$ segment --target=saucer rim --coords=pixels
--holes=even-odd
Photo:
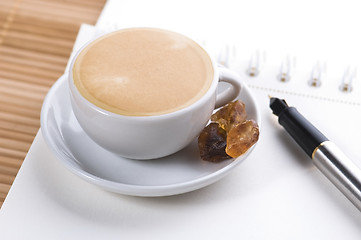
[[[257,143],[250,148],[245,154],[235,159],[228,160],[231,162],[222,168],[215,171],[207,175],[188,181],[177,183],[162,185],[137,185],[111,181],[92,174],[81,168],[74,163],[74,161],[80,161],[73,156],[72,158],[62,153],[54,142],[52,137],[48,131],[47,114],[52,105],[52,100],[55,94],[63,84],[66,84],[67,80],[67,73],[64,73],[54,84],[49,91],[45,98],[42,106],[40,119],[41,125],[41,131],[45,141],[48,146],[56,156],[57,160],[61,162],[66,168],[76,175],[85,180],[109,191],[122,194],[134,196],[153,197],[169,196],[172,195],[180,194],[196,190],[209,185],[219,180],[229,173],[233,169],[246,159],[256,146]],[[257,117],[258,117],[257,123],[260,125],[261,120],[259,110],[255,101],[254,97],[245,84],[243,84],[243,88],[245,88],[252,99],[254,103]],[[153,161],[151,160],[140,160],[143,161]]]

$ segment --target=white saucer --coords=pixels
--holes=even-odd
[[[85,180],[113,192],[129,195],[140,196],[163,196],[179,194],[195,190],[211,184],[223,177],[247,158],[254,147],[241,157],[218,163],[205,162],[200,159],[196,140],[184,149],[170,156],[158,159],[145,161],[122,158],[100,147],[87,136],[79,125],[72,111],[69,98],[67,76],[63,75],[51,88],[44,101],[41,113],[41,127],[43,136],[48,145],[62,163],[71,171]],[[254,99],[249,89],[244,85],[240,98],[246,105],[248,116],[260,123],[260,116]]]

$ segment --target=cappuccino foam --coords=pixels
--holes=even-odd
[[[74,63],[72,71],[74,83],[78,90],[88,101],[105,110],[126,116],[147,116],[164,114],[176,111],[191,105],[202,97],[208,91],[213,79],[213,67],[208,55],[199,45],[192,40],[180,34],[164,30],[148,28],[135,28],[122,30],[108,34],[92,42],[81,51]]]

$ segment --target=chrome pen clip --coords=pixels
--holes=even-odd
[[[283,82],[289,82],[294,72],[294,70],[296,66],[296,57],[291,58],[288,54],[287,56],[282,62],[279,75],[278,76],[279,80]]]
[[[344,73],[341,84],[339,87],[339,90],[343,92],[350,92],[353,90],[353,86],[352,85],[354,80],[356,79],[357,75],[357,68],[355,67],[348,66],[348,67]]]
[[[326,62],[323,63],[323,65],[321,65],[320,61],[316,61],[318,62],[313,66],[311,75],[311,79],[309,80],[308,84],[313,87],[320,87],[322,82],[324,73],[326,72]]]
[[[251,57],[249,64],[249,65],[246,71],[249,76],[253,77],[257,76],[260,72],[260,71],[264,64],[266,59],[266,55],[265,51],[260,52],[262,51],[257,50]]]

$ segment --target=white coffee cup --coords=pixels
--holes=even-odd
[[[213,70],[213,79],[210,86],[204,95],[198,100],[192,104],[186,107],[176,111],[164,114],[149,116],[130,116],[114,113],[103,109],[95,105],[84,98],[77,88],[74,83],[72,71],[76,59],[79,54],[91,41],[78,51],[73,60],[70,66],[69,76],[70,98],[73,111],[80,125],[88,136],[96,143],[109,151],[124,157],[134,159],[151,159],[163,157],[174,153],[182,149],[195,139],[206,125],[214,109],[223,105],[235,99],[241,93],[241,80],[239,75],[227,69],[218,66],[210,54],[202,47],[207,54],[212,64]],[[224,82],[229,83],[231,87],[217,95],[217,87],[219,82]]]

